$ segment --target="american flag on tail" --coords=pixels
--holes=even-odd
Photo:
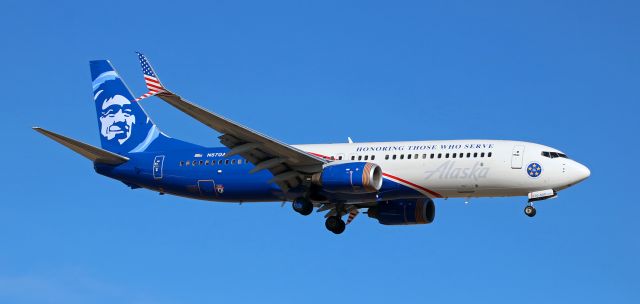
[[[152,68],[147,59],[143,54],[138,52],[138,56],[141,64],[142,70],[144,75],[145,83],[149,91],[143,95],[137,98],[136,101],[155,95],[159,93],[166,92],[166,90],[161,84],[159,79],[156,75]]]

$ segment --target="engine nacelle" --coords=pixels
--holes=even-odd
[[[435,217],[435,205],[433,201],[427,198],[428,199],[402,200],[393,200],[380,202],[377,206],[368,208],[368,216],[372,218],[376,218],[380,224],[387,225],[401,225],[424,224],[428,224],[432,223]]]
[[[378,165],[366,162],[350,162],[346,163],[331,164],[323,168],[322,172],[313,176],[313,182],[322,187],[322,189],[328,192],[339,193],[369,193],[376,192],[381,188],[383,180],[382,171]]]

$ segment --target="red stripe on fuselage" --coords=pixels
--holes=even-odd
[[[330,160],[332,159],[328,156],[327,156],[320,154],[312,152],[306,152],[308,153],[318,157]]]
[[[398,181],[402,182],[426,192],[434,196],[435,197],[441,198],[443,196],[442,195],[436,192],[408,181],[404,179],[383,172],[383,176],[388,177],[386,178],[394,179]],[[317,156],[326,159],[330,159],[330,157],[320,154],[312,152],[307,152],[315,156]]]
[[[383,176],[387,177],[391,179],[394,179],[403,183],[405,183],[413,187],[417,188],[426,192],[436,197],[442,197],[442,195],[436,192],[426,188],[413,183],[398,177],[383,172]]]

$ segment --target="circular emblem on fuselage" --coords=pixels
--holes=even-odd
[[[220,194],[223,194],[224,192],[224,186],[221,184],[217,184],[215,187],[216,191]]]
[[[542,168],[541,165],[535,162],[531,163],[530,163],[527,168],[527,174],[531,177],[536,178],[540,176],[542,172]]]

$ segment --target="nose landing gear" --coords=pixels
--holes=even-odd
[[[528,201],[527,205],[524,210],[525,215],[529,217],[534,217],[536,214],[536,210],[533,205],[534,202],[543,200],[550,199],[557,197],[557,192],[553,189],[544,190],[532,192],[528,193]]]
[[[529,203],[524,209],[524,213],[529,217],[534,217],[536,214],[536,209],[534,208],[532,203]]]

